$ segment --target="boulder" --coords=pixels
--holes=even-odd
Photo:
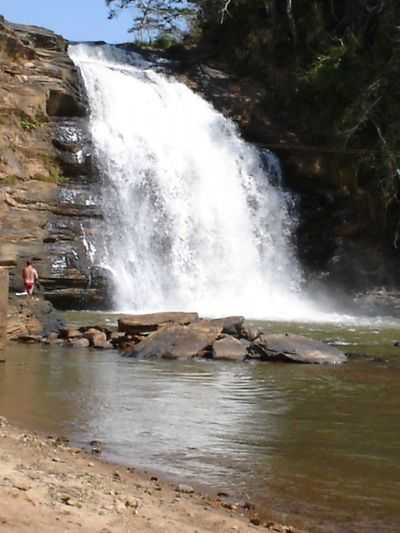
[[[112,344],[108,340],[106,332],[96,328],[88,328],[83,334],[84,338],[86,338],[89,342],[91,347],[98,349],[112,349]]]
[[[77,348],[88,348],[90,345],[88,339],[82,337],[80,338],[68,338],[65,345]]]
[[[44,338],[42,342],[45,344],[51,345],[55,345],[62,344],[64,343],[63,339],[59,338],[58,334],[55,332],[53,332],[48,335],[48,336]]]
[[[52,332],[58,332],[63,329],[65,330],[65,326],[62,319],[55,311],[50,303],[40,298],[32,298],[11,296],[9,300],[9,308],[7,328],[7,335],[9,339],[16,339],[22,335],[40,335],[46,337]]]
[[[234,361],[243,361],[247,357],[248,353],[248,346],[244,341],[243,343],[239,340],[231,336],[226,336],[221,339],[216,341],[213,346],[213,359],[217,360]]]
[[[341,364],[347,361],[346,355],[334,347],[319,341],[302,336],[285,334],[273,334],[269,335],[261,335],[257,340],[252,343],[251,350],[255,350],[260,356],[260,360],[273,361],[281,361],[311,364]]]
[[[245,319],[241,316],[234,316],[232,317],[227,317],[222,319],[223,321],[223,333],[230,335],[237,336],[241,334],[242,327]]]
[[[161,327],[170,324],[187,325],[199,319],[198,313],[165,312],[167,313],[159,313],[139,315],[135,315],[123,317],[118,320],[118,331],[128,333],[132,335],[156,331]]]
[[[165,326],[137,344],[129,355],[134,357],[143,358],[184,359],[192,358],[197,356],[213,344],[222,331],[222,327],[217,325],[213,325],[208,321],[200,321],[185,326],[174,324]]]
[[[71,339],[80,338],[82,337],[82,333],[78,330],[74,328],[68,328],[60,331],[60,337],[66,339]]]
[[[255,341],[262,333],[262,332],[259,328],[251,326],[244,326],[241,331],[241,335],[246,339],[251,342]]]

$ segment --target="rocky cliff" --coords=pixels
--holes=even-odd
[[[14,292],[22,289],[20,272],[26,259],[32,257],[39,271],[43,290],[47,297],[60,306],[99,305],[99,291],[90,287],[91,271],[84,236],[95,232],[101,216],[96,206],[96,188],[93,184],[89,140],[86,129],[87,108],[79,74],[67,54],[68,43],[60,36],[41,28],[10,24],[0,17],[0,256],[0,265],[10,267],[10,287]]]

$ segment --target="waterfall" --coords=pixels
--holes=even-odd
[[[130,311],[195,310],[207,316],[238,313],[249,317],[278,318],[311,318],[312,308],[301,292],[302,275],[291,241],[295,224],[290,211],[292,197],[281,189],[279,164],[273,155],[244,142],[233,122],[221,115],[206,101],[183,84],[163,73],[159,65],[147,62],[138,54],[126,53],[116,47],[78,44],[70,47],[70,56],[81,71],[87,91],[91,112],[90,125],[95,151],[95,158],[102,180],[102,207],[105,223],[101,256],[96,259],[112,272],[115,283],[115,305],[117,309]]]

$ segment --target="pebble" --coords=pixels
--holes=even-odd
[[[139,503],[137,500],[130,498],[126,498],[125,501],[125,507],[130,508],[136,509],[139,507]]]
[[[114,471],[113,476],[114,481],[121,481],[121,476],[119,472],[118,471]]]
[[[187,494],[192,494],[195,492],[193,488],[191,486],[183,484],[179,484],[176,489],[177,492]]]

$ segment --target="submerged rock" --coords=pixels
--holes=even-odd
[[[261,360],[268,361],[285,361],[298,363],[315,364],[341,364],[347,361],[346,355],[334,347],[319,341],[298,335],[280,334],[272,334],[270,335],[261,335],[257,340],[253,342],[251,349],[256,351],[260,356]]]

